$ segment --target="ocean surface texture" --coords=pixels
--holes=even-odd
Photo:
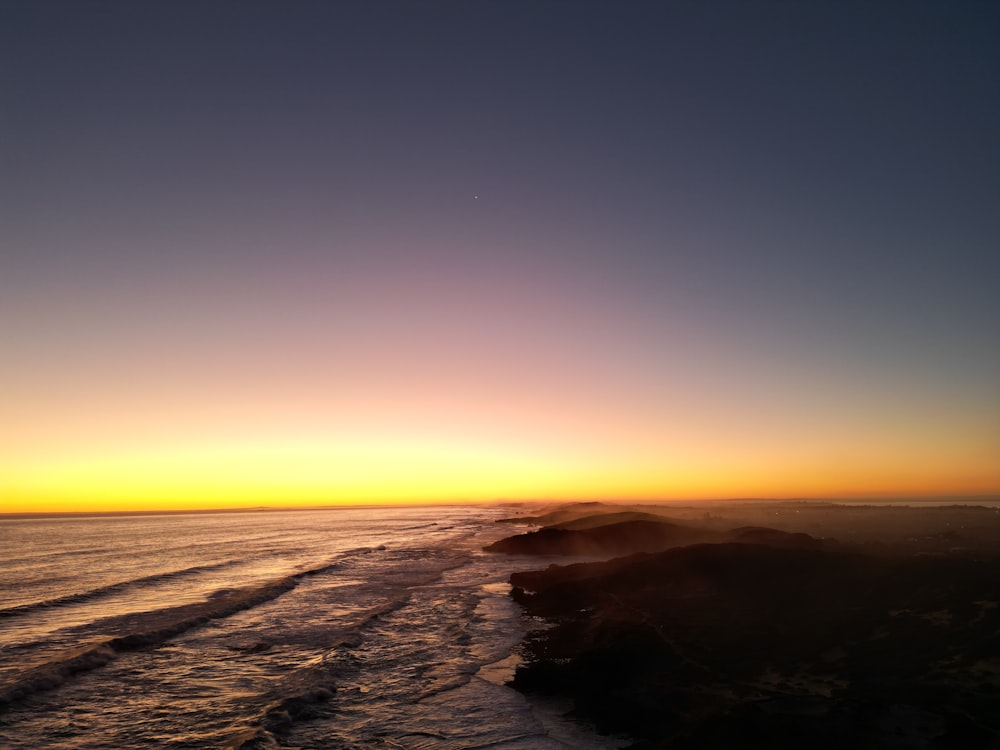
[[[502,683],[511,674],[512,652],[526,625],[507,595],[512,559],[482,554],[481,547],[510,531],[490,522],[504,512],[480,508],[403,508],[144,516],[0,519],[0,747],[7,748],[323,748],[491,749],[602,748],[617,745],[558,718],[558,710],[530,703]]]

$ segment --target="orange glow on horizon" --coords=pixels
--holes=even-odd
[[[4,418],[0,430],[0,512],[162,510],[311,505],[601,499],[631,501],[683,499],[1000,495],[999,437],[994,403],[957,389],[940,394],[935,384],[904,380],[860,366],[846,373],[825,359],[789,362],[758,343],[678,325],[662,338],[594,307],[566,305],[561,311],[542,292],[510,280],[511,296],[527,308],[510,312],[505,300],[469,311],[455,287],[435,287],[416,309],[369,310],[324,343],[275,335],[262,354],[256,332],[229,349],[179,332],[174,342],[142,339],[149,357],[128,357],[109,340],[106,356],[83,352],[70,364],[23,371],[0,396]],[[670,321],[689,319],[680,308]]]
[[[746,447],[738,458],[732,446],[720,444],[717,452],[680,451],[664,443],[628,444],[617,452],[604,445],[579,443],[560,449],[541,443],[529,445],[497,441],[396,436],[390,439],[285,439],[280,441],[240,440],[155,446],[23,461],[5,473],[2,512],[190,510],[368,504],[424,504],[521,500],[582,500],[650,501],[676,499],[707,500],[741,497],[791,498],[972,496],[996,494],[1000,485],[996,471],[973,457],[937,456],[929,449],[921,462],[913,462],[914,446],[894,456],[883,451],[868,455],[862,446],[852,455],[843,452],[835,461],[814,451],[797,454],[787,445],[784,466],[770,453],[774,446]]]

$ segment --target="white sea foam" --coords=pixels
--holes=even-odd
[[[583,730],[586,740],[558,741],[523,698],[497,680],[485,680],[479,670],[507,658],[523,632],[519,613],[505,593],[510,560],[481,554],[481,547],[509,530],[488,523],[499,511],[463,508],[391,509],[148,517],[4,521],[5,554],[19,571],[42,559],[48,576],[5,577],[0,595],[0,746],[7,748],[258,748],[269,747],[550,748],[609,746]]]

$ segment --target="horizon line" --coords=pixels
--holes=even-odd
[[[555,499],[550,498],[471,500],[361,502],[351,503],[288,505],[259,505],[240,507],[123,509],[107,510],[40,510],[0,512],[0,519],[65,516],[139,516],[162,515],[198,515],[339,510],[460,506],[499,506],[581,504],[640,505],[685,504],[700,505],[732,503],[898,505],[909,503],[951,505],[977,504],[977,502],[1000,502],[1000,493],[978,493],[970,495],[950,495],[876,496],[854,495],[837,496],[767,497],[756,496],[707,498],[611,499],[601,498]]]

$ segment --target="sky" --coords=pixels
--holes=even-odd
[[[130,2],[7,0],[0,11],[0,511],[102,510],[506,499],[975,496],[1000,494],[1000,8],[991,2],[620,2],[552,1]]]

